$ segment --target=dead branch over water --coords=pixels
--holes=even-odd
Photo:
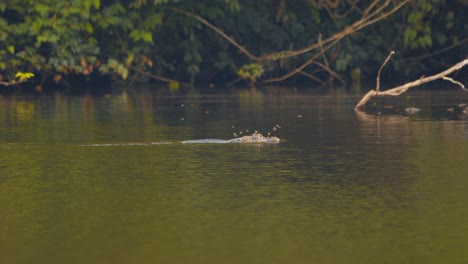
[[[409,89],[438,79],[442,79],[447,80],[460,86],[463,90],[468,91],[462,83],[458,82],[447,76],[454,72],[459,70],[468,64],[468,59],[459,62],[446,70],[434,75],[427,77],[422,78],[405,84],[385,91],[379,91],[379,78],[377,78],[378,81],[376,86],[376,90],[371,90],[366,94],[363,97],[355,107],[354,110],[358,111],[362,110],[367,102],[374,97],[381,96],[397,96],[405,92]],[[388,60],[390,56],[389,56],[381,68],[385,65]]]

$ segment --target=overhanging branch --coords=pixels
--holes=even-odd
[[[17,85],[23,83],[27,81],[26,79],[24,80],[13,80],[8,82],[0,81],[0,85],[7,86]]]
[[[300,66],[292,70],[288,73],[282,76],[268,79],[262,82],[268,83],[286,80],[287,79],[294,75],[302,72],[304,68],[313,63],[315,59],[324,54],[329,49],[335,45],[341,40],[347,36],[389,16],[412,0],[403,0],[389,9],[388,6],[394,1],[390,0],[386,0],[382,2],[381,0],[373,0],[368,6],[362,14],[361,18],[349,26],[346,27],[341,31],[324,40],[320,40],[316,43],[304,48],[298,50],[292,51],[289,50],[276,52],[259,56],[253,54],[245,47],[240,44],[221,30],[201,17],[187,11],[172,7],[164,7],[167,9],[194,19],[198,21],[214,31],[238,49],[243,54],[253,61],[257,62],[266,61],[274,61],[279,58],[286,59],[313,51],[318,50],[311,58]]]

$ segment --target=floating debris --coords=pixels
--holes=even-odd
[[[405,107],[405,112],[409,114],[415,114],[421,111],[421,109],[414,107],[407,107],[406,109]]]
[[[447,111],[452,112],[458,114],[468,114],[468,104],[460,104],[453,106],[447,109]]]

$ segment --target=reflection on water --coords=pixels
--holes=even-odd
[[[227,95],[201,95],[194,93],[179,96],[154,93],[126,94],[104,97],[81,96],[67,97],[59,95],[33,98],[0,96],[0,149],[2,153],[0,164],[0,233],[1,263],[465,263],[468,259],[465,246],[468,242],[467,201],[468,167],[465,163],[468,152],[468,124],[466,120],[452,120],[426,115],[427,108],[418,116],[355,113],[352,109],[359,96],[329,92],[321,95],[280,90],[268,91],[246,90]],[[207,138],[227,139],[240,130],[273,132],[283,140],[278,144],[178,144],[184,140]],[[455,98],[449,94],[434,106]],[[282,126],[276,131],[272,130],[276,123]]]

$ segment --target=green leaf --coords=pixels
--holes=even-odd
[[[109,72],[109,68],[108,65],[104,64],[99,67],[99,71],[106,74]]]
[[[49,31],[50,32],[44,32],[44,34],[37,36],[37,41],[39,45],[42,43],[55,43],[57,42],[59,38],[58,35],[55,34]]]
[[[156,27],[157,26],[162,24],[163,20],[163,15],[160,13],[155,14],[151,15],[146,19],[145,23],[145,27],[146,25],[147,29],[155,29]]]
[[[123,65],[119,65],[118,70],[117,68],[117,72],[125,81],[127,78],[129,73],[127,67],[126,69]]]
[[[239,1],[237,0],[225,0],[226,3],[232,11],[239,12],[241,7]]]
[[[261,77],[264,73],[265,69],[264,68],[261,64],[253,63],[245,65],[244,65],[238,70],[236,72],[240,77],[254,80],[259,77]]]
[[[37,4],[35,4],[34,7],[35,11],[36,11],[43,17],[47,15],[45,14],[47,14],[49,10],[49,6],[45,4],[39,3]]]
[[[39,33],[43,25],[42,20],[37,19],[39,20],[35,20],[32,24],[31,28],[34,34],[38,34]]]
[[[91,5],[92,4],[90,0],[85,0],[82,2],[85,8],[85,10],[89,10]]]
[[[88,22],[88,23],[85,24],[86,31],[91,34],[93,33],[93,29],[94,30],[92,25]]]
[[[152,33],[149,31],[135,29],[130,32],[129,37],[133,39],[135,42],[141,40],[142,40],[145,42],[152,43],[153,41]]]
[[[141,40],[141,32],[139,30],[135,29],[131,31],[129,35],[129,37],[133,39],[134,41],[138,41]]]
[[[99,9],[101,4],[100,0],[94,0],[93,3],[94,7],[96,8],[94,9]]]
[[[15,47],[11,45],[9,46],[7,46],[7,50],[12,54],[16,53],[15,52]]]
[[[168,0],[154,0],[154,4],[156,5],[160,4],[164,4],[168,3]]]
[[[34,74],[29,72],[20,72],[20,71],[16,73],[15,77],[19,79],[21,81],[27,80],[28,79],[34,77]]]
[[[127,58],[126,57],[125,64],[126,66],[130,66],[132,63],[134,59],[134,53],[130,53]]]
[[[141,33],[141,37],[143,41],[148,43],[152,43],[153,41],[152,33],[148,31],[142,31]]]
[[[169,84],[169,89],[172,91],[179,90],[180,86],[180,83],[176,81],[171,81]]]
[[[119,63],[118,64],[117,60],[113,59],[109,59],[107,64],[108,66],[109,67],[113,69],[116,69],[118,67]]]

